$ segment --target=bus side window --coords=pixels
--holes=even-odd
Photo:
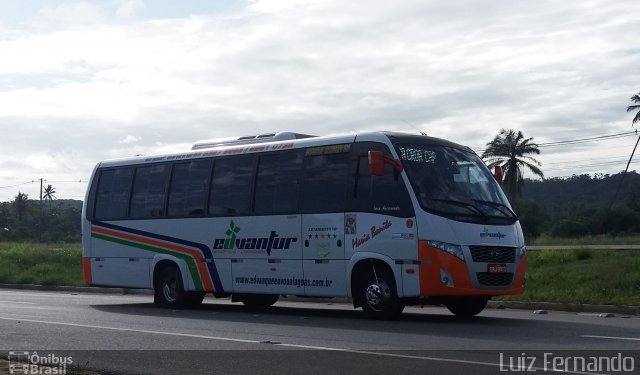
[[[258,214],[290,214],[299,213],[299,180],[302,167],[303,153],[299,150],[278,153],[262,155],[259,162],[256,181],[254,213]]]
[[[103,170],[100,172],[98,186],[95,196],[95,211],[93,217],[98,220],[113,219],[126,219],[129,202],[130,191],[133,174],[133,168],[120,168],[116,169]]]
[[[164,217],[166,212],[165,207],[167,186],[170,169],[170,164],[159,164],[143,167],[138,167],[135,174],[131,198],[130,213],[130,218],[137,219],[144,219]]]
[[[400,217],[414,217],[413,207],[403,180],[395,177],[394,169],[391,164],[385,164],[385,174],[381,176],[372,176],[369,171],[368,160],[368,151],[381,151],[390,157],[391,154],[387,146],[379,143],[364,142],[354,144],[351,160],[351,167],[353,184],[348,202],[348,211],[363,212],[370,212]]]
[[[206,212],[206,203],[208,192],[208,186],[211,175],[212,164],[212,160],[194,160],[194,161],[178,163],[174,164],[171,178],[167,214],[170,217],[203,216]]]
[[[216,216],[250,215],[251,211],[251,190],[253,179],[253,172],[255,161],[255,156],[245,156],[225,159],[220,159],[215,161],[211,184],[209,204],[209,214]]]
[[[347,152],[333,154],[309,156],[305,157],[304,181],[303,188],[302,213],[317,213],[344,212],[345,206],[346,189],[348,185],[349,155]]]

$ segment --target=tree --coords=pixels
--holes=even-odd
[[[500,132],[491,142],[487,143],[487,149],[483,152],[482,157],[491,169],[497,165],[502,167],[504,175],[504,183],[509,199],[513,202],[520,195],[523,182],[523,173],[525,167],[541,178],[545,176],[539,167],[542,164],[535,159],[526,155],[533,154],[540,154],[537,144],[533,142],[533,138],[525,138],[521,131],[517,131],[510,129],[501,129]]]
[[[28,195],[21,192],[18,192],[18,193],[14,199],[14,208],[17,214],[19,223],[20,222],[22,222],[24,213],[25,213],[26,208],[28,199]]]
[[[56,198],[54,194],[56,193],[55,188],[50,184],[48,184],[46,188],[43,191],[43,199],[46,200],[52,200]]]
[[[630,98],[632,102],[637,103],[637,104],[632,105],[628,106],[627,111],[627,112],[638,111],[634,117],[632,121],[632,127],[636,122],[640,122],[640,93],[634,95]]]
[[[638,104],[631,105],[627,107],[627,112],[638,110],[632,121],[632,126],[634,126],[636,122],[640,122],[640,93],[633,95],[630,99],[631,101]],[[634,155],[638,145],[640,142],[640,137],[639,137],[634,147],[628,162],[617,190],[616,191],[609,206],[610,209],[612,207],[618,195],[619,190],[623,183],[625,177]]]

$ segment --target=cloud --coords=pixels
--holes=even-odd
[[[375,130],[422,131],[480,149],[503,127],[517,129],[541,142],[628,131],[632,116],[624,111],[631,95],[637,92],[640,75],[636,68],[640,52],[634,45],[640,7],[621,1],[566,2],[460,1],[349,2],[328,0],[316,2],[252,1],[245,9],[178,18],[138,19],[136,13],[153,7],[140,1],[122,1],[99,6],[87,2],[52,5],[42,10],[32,23],[39,27],[0,31],[0,123],[0,145],[12,163],[3,163],[0,186],[49,173],[68,179],[87,178],[96,162],[108,158],[186,149],[196,140],[279,131],[293,131],[320,135]],[[591,145],[600,158],[629,154],[632,146],[605,142]],[[574,157],[563,150],[547,148],[539,158],[548,164]],[[570,163],[556,174],[573,174]],[[74,149],[74,155],[57,153],[65,149]],[[591,156],[575,153],[575,161]]]
[[[34,18],[30,22],[32,26],[38,29],[58,29],[62,24],[66,27],[71,27],[80,25],[97,24],[104,23],[107,19],[102,9],[98,6],[88,2],[76,2],[72,3],[64,3],[53,6],[45,6],[38,11]]]
[[[144,2],[141,0],[121,0],[119,5],[116,10],[116,15],[118,19],[129,20],[135,18],[136,12],[144,7]]]
[[[141,138],[131,135],[127,135],[125,138],[118,142],[122,144],[127,144],[139,142],[141,139]]]

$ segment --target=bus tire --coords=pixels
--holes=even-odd
[[[162,268],[160,272],[157,285],[155,289],[157,298],[160,304],[165,307],[172,308],[183,308],[189,306],[189,300],[188,293],[184,291],[181,273],[177,266],[167,266]]]
[[[202,304],[203,301],[206,294],[206,292],[187,292],[186,295],[186,305],[189,307],[196,307]]]
[[[373,273],[371,273],[369,280],[361,285],[358,292],[361,306],[366,316],[370,318],[379,319],[392,319],[397,317],[404,309],[404,305],[399,301],[394,277],[392,272],[385,267],[376,267],[377,280]]]
[[[253,308],[262,308],[271,306],[277,302],[280,296],[276,294],[242,294],[237,296],[236,295],[236,300],[242,302],[245,306]]]
[[[468,297],[455,297],[448,300],[445,305],[450,312],[454,314],[458,317],[472,317],[478,314],[483,311],[486,306],[488,302],[488,297],[480,297],[470,296]]]

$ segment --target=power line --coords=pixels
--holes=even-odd
[[[541,143],[537,143],[538,147],[545,147],[562,145],[582,143],[592,142],[596,141],[613,139],[625,137],[631,135],[636,135],[638,131],[632,131],[628,132],[621,133],[608,135],[597,136],[579,139],[566,140],[553,142]]]
[[[629,136],[638,134],[637,130],[631,131],[613,134],[601,135],[583,138],[561,140],[552,142],[539,143],[535,144],[539,147],[551,147],[556,146],[577,144],[584,143],[595,142],[626,137]],[[475,152],[483,152],[485,149],[474,149]]]
[[[13,188],[25,185],[34,183],[36,181],[30,181],[22,183],[18,184],[5,186],[0,186],[0,189]]]

